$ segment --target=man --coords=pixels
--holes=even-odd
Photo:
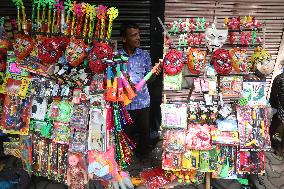
[[[271,106],[274,110],[276,112],[273,116],[270,128],[270,135],[272,143],[272,147],[274,147],[276,154],[281,155],[282,157],[284,150],[284,133],[282,134],[282,138],[280,144],[275,144],[277,143],[273,137],[276,133],[277,129],[281,128],[283,131],[284,127],[284,73],[280,73],[282,74],[277,75],[273,81],[272,87],[271,90],[270,97],[269,101]]]
[[[121,55],[122,54],[128,58],[127,71],[130,77],[130,82],[134,90],[134,85],[144,78],[147,73],[151,71],[152,67],[151,60],[149,53],[139,48],[140,46],[140,32],[139,27],[136,23],[130,22],[126,22],[121,25],[121,35],[123,44],[123,48],[118,51]],[[140,92],[137,91],[137,96],[133,99],[131,104],[126,107],[130,115],[134,122],[134,124],[126,128],[126,132],[129,137],[136,142],[137,146],[136,153],[140,155],[147,154],[151,150],[150,145],[150,136],[149,121],[150,101],[150,97],[147,85],[145,85]],[[147,83],[152,81],[156,78],[154,77],[159,74],[161,70],[159,66],[155,71],[152,77]],[[138,133],[138,141],[136,136]]]

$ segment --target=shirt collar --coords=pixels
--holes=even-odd
[[[138,55],[142,53],[142,49],[138,48],[136,48],[134,52],[135,53],[130,56]],[[122,47],[119,51],[118,49],[118,53],[120,53],[121,54],[129,57],[129,56]]]

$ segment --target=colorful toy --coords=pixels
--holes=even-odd
[[[68,161],[67,178],[67,185],[72,189],[84,189],[86,184],[88,183],[88,178],[86,170],[84,163],[84,159],[82,155],[78,153],[70,153],[68,157]]]
[[[210,26],[212,27],[207,27],[205,31],[205,44],[209,52],[211,53],[217,50],[218,49],[222,48],[222,47],[225,42],[227,38],[228,32],[228,30],[218,30],[216,27],[215,23],[214,23]]]
[[[205,57],[204,53],[200,51],[197,49],[189,48],[188,51],[187,60],[187,64],[189,71],[193,74],[199,74],[203,71],[205,64]]]
[[[183,56],[182,58],[182,53],[174,49],[170,49],[172,50],[168,51],[164,58],[163,63],[163,67],[165,74],[171,75],[175,75],[179,74],[182,70],[184,65]]]
[[[248,72],[250,70],[248,62],[248,57],[246,53],[246,50],[236,49],[230,49],[229,52],[231,63],[234,70],[235,71],[238,73],[243,72]]]
[[[214,52],[211,59],[211,64],[214,65],[214,68],[218,74],[224,75],[228,75],[231,72],[232,68],[231,63],[229,57],[229,51],[228,51],[224,49],[219,49],[215,51]]]
[[[251,56],[251,62],[256,71],[256,73],[260,76],[265,76],[271,74],[274,69],[275,62],[276,61],[272,60],[272,56],[264,49],[259,47],[257,48],[256,48],[254,52]]]

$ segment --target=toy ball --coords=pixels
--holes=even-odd
[[[229,57],[229,51],[224,49],[218,49],[212,54],[211,64],[213,64],[214,68],[218,74],[225,75],[231,74],[230,73],[232,69],[231,63]]]
[[[187,65],[189,70],[192,74],[200,74],[204,67],[205,63],[205,56],[203,52],[197,49],[191,48],[188,51],[187,61]]]
[[[170,49],[172,50],[168,51],[163,60],[163,66],[164,72],[168,75],[176,75],[180,73],[182,71],[184,64],[182,53],[175,49]]]
[[[244,98],[240,98],[239,101],[239,105],[241,106],[245,106],[248,102],[248,100],[247,99],[243,97]]]
[[[102,43],[94,42],[94,46],[90,52],[88,56],[89,64],[89,66],[92,72],[97,74],[102,73],[106,70],[107,66],[107,64],[103,62],[108,59],[108,60],[112,59],[113,55],[113,51],[111,47],[106,43],[100,42]]]
[[[256,71],[256,74],[259,75],[268,75],[272,73],[273,72],[275,63],[273,59],[272,61],[272,57],[271,54],[264,49],[259,47],[258,48],[257,47],[251,57],[251,64],[252,64],[254,69],[252,70]]]
[[[238,73],[243,72],[247,72],[249,70],[248,66],[248,57],[246,53],[246,50],[244,50],[236,48],[237,49],[230,49],[229,53],[230,57],[231,65],[232,63],[232,68]]]

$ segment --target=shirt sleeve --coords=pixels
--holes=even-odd
[[[146,73],[150,72],[152,68],[152,65],[150,56],[148,52],[145,52],[145,69]]]

